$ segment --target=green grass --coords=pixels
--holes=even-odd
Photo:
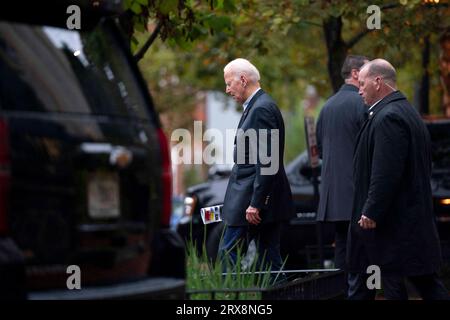
[[[204,243],[200,256],[197,252],[196,246],[190,241],[187,246],[187,290],[191,293],[189,298],[193,300],[201,299],[206,300],[212,299],[229,300],[241,299],[250,300],[261,300],[261,289],[267,288],[270,284],[270,278],[269,267],[264,270],[257,269],[257,263],[258,257],[244,270],[241,262],[244,257],[240,248],[238,248],[238,254],[237,261],[234,272],[222,276],[222,264],[219,258],[213,263],[207,256]],[[230,262],[227,262],[227,270],[230,270]],[[257,271],[266,271],[262,273],[254,273]],[[243,290],[238,293],[232,290]],[[196,291],[201,291],[201,293],[192,293]],[[216,291],[215,295],[212,291]]]

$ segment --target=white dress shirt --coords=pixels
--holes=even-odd
[[[255,94],[260,90],[261,90],[261,88],[257,88],[246,100],[243,105],[244,112],[247,107],[249,103]]]

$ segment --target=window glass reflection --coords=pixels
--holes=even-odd
[[[22,110],[27,111],[93,114],[144,118],[148,118],[143,101],[133,75],[123,53],[106,27],[100,27],[92,32],[84,33],[51,27],[32,27],[20,24],[0,23],[0,108],[7,110]]]

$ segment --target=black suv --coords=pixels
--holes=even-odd
[[[146,85],[130,52],[128,42],[122,33],[116,15],[115,1],[80,1],[82,30],[66,29],[67,7],[78,1],[37,1],[23,8],[13,2],[0,9],[0,298],[63,299],[160,298],[184,298],[185,281],[184,245],[179,235],[169,229],[171,209],[171,170],[168,145]],[[74,267],[79,269],[81,290],[68,290],[69,279],[73,274]]]
[[[331,224],[316,224],[316,206],[317,200],[314,196],[314,189],[312,181],[312,171],[309,165],[307,153],[303,152],[285,167],[293,196],[297,216],[289,221],[284,227],[281,238],[281,251],[284,258],[288,257],[286,267],[292,269],[303,268],[322,267],[324,262],[333,258],[334,229]],[[224,223],[215,223],[203,225],[200,215],[200,208],[222,204],[229,178],[222,175],[210,176],[207,182],[188,188],[185,199],[185,207],[184,214],[178,221],[177,230],[185,240],[193,239],[200,253],[204,242],[209,257],[215,259]],[[431,182],[436,220],[440,236],[443,254],[445,261],[450,264],[450,119],[425,119],[432,141],[433,166]]]

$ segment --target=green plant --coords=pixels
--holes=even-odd
[[[272,279],[270,272],[270,265],[263,268],[258,268],[258,256],[246,267],[242,262],[245,256],[241,247],[237,247],[237,261],[234,267],[228,259],[211,261],[206,253],[205,243],[203,243],[202,249],[200,254],[198,254],[195,243],[189,241],[187,245],[187,288],[190,293],[190,299],[218,299],[225,300],[236,299],[257,300],[261,299],[261,291],[271,285],[278,278]],[[223,263],[227,264],[227,270],[234,270],[222,275]]]

